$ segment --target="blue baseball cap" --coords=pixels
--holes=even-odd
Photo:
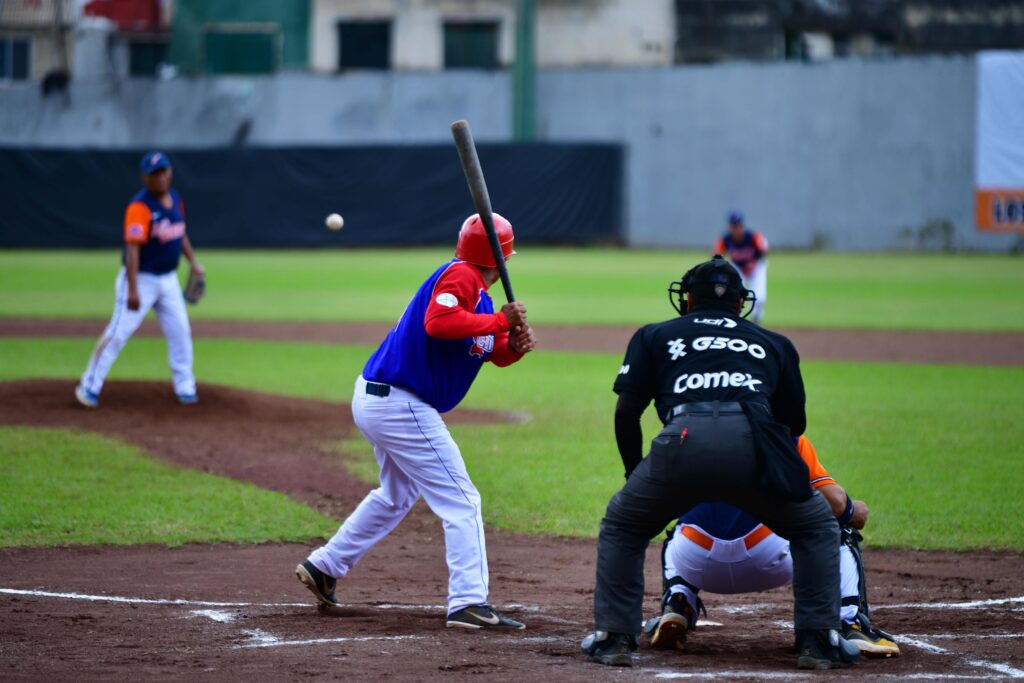
[[[742,212],[737,210],[733,210],[728,215],[728,224],[739,224],[744,222],[744,216]]]
[[[171,164],[168,158],[164,153],[157,151],[152,151],[145,154],[142,158],[140,164],[140,169],[142,173],[147,175],[161,169],[167,168],[171,168]]]

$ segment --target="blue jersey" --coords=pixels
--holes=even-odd
[[[453,260],[439,268],[420,286],[396,325],[389,333],[382,344],[370,357],[363,370],[363,377],[367,380],[391,385],[410,391],[442,413],[449,411],[463,399],[482,366],[494,348],[494,334],[461,339],[441,339],[429,336],[425,328],[426,311],[434,299],[435,286],[448,269],[464,262]],[[490,314],[494,312],[492,300],[481,286],[472,313]]]
[[[168,190],[172,201],[169,208],[163,205],[159,198],[150,193],[148,189],[142,189],[132,199],[126,211],[124,225],[124,240],[126,244],[139,244],[139,272],[155,274],[162,274],[176,270],[181,256],[182,240],[185,234],[184,206],[179,195],[174,189]]]
[[[679,519],[679,523],[698,526],[710,536],[723,540],[733,540],[745,536],[760,524],[758,520],[741,509],[725,503],[702,503],[692,508]]]

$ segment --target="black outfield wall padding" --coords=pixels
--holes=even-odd
[[[462,220],[474,210],[454,145],[324,148],[244,148],[167,151],[174,166],[174,185],[182,195],[190,237],[197,246],[286,247],[454,244]],[[99,247],[120,244],[125,206],[140,186],[138,163],[144,151],[0,149],[0,247]],[[514,223],[517,240],[530,243],[588,243],[620,240],[623,229],[623,150],[619,144],[485,144],[478,147],[494,209]],[[346,219],[342,232],[327,232],[323,219],[334,211]]]

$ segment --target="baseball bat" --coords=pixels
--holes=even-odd
[[[458,120],[451,124],[451,131],[476,212],[480,215],[500,277],[508,303],[515,301],[506,263],[494,225],[491,204],[485,180],[469,125],[467,120]]]

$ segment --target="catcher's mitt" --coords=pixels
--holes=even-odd
[[[205,274],[199,274],[195,271],[191,270],[186,284],[183,291],[184,299],[191,304],[196,304],[203,296],[205,292]]]

